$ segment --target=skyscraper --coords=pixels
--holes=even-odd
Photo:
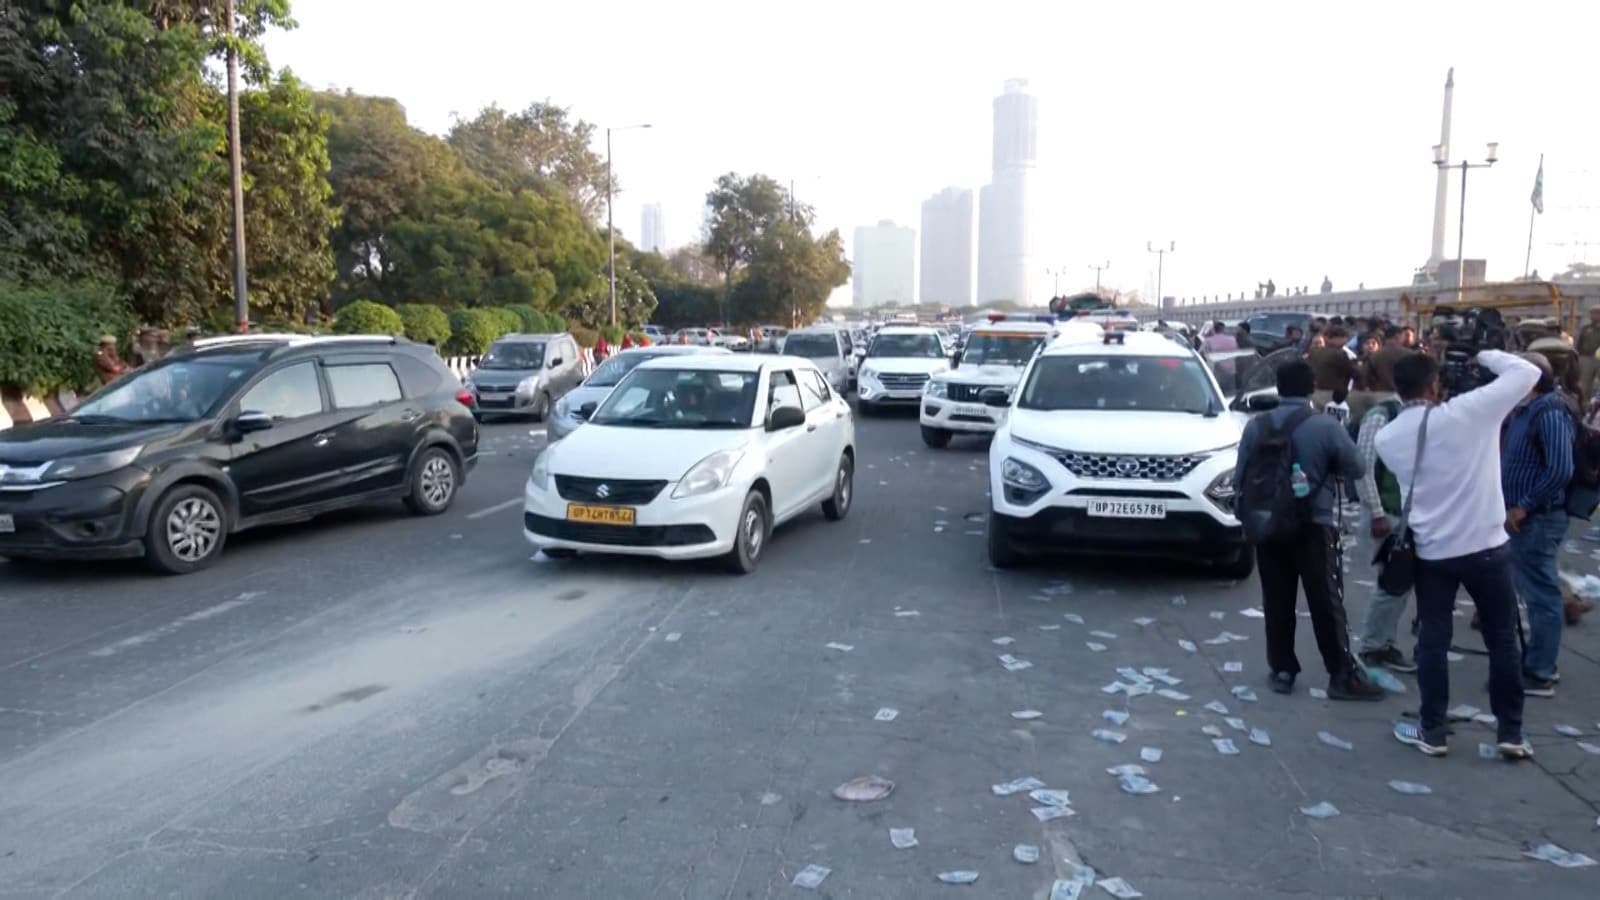
[[[641,216],[641,225],[639,249],[645,252],[666,252],[666,243],[662,207],[658,202],[642,205]]]
[[[923,303],[935,303],[956,306],[969,306],[973,304],[973,192],[969,189],[949,187],[923,202],[921,210],[920,269],[919,300]]]
[[[854,258],[852,262],[852,306],[864,308],[890,303],[914,304],[916,233],[914,229],[897,225],[889,220],[882,220],[877,225],[857,227],[854,232]]]
[[[991,183],[982,188],[979,195],[978,302],[1005,300],[1026,303],[1032,300],[1030,280],[1031,258],[1028,193],[1037,154],[1036,138],[1037,100],[1025,92],[1027,84],[1023,79],[1007,80],[1003,94],[993,101],[994,128]]]

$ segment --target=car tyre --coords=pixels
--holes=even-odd
[[[537,399],[532,412],[533,421],[538,422],[544,422],[548,420],[552,404],[551,399],[548,392],[541,392]]]
[[[1249,577],[1254,573],[1255,561],[1255,554],[1253,548],[1247,544],[1239,548],[1236,553],[1219,561],[1216,566],[1220,574],[1230,579],[1241,580]]]
[[[461,480],[460,468],[451,454],[442,447],[434,446],[426,449],[420,454],[413,465],[408,493],[405,502],[410,511],[417,515],[428,516],[438,515],[449,509],[457,495]]]
[[[988,555],[992,566],[1001,569],[1016,567],[1025,561],[1023,555],[1017,552],[1012,543],[1006,527],[1001,517],[991,511],[987,525],[987,545]]]
[[[850,454],[842,454],[836,474],[833,494],[823,502],[822,507],[825,518],[830,521],[841,521],[848,513],[853,501],[853,463]]]
[[[541,553],[547,558],[555,560],[565,560],[574,558],[578,555],[578,551],[571,548],[547,547],[541,549]]]
[[[934,449],[941,449],[947,447],[952,437],[952,433],[948,430],[924,425],[921,429],[922,440],[927,447]]]
[[[752,489],[746,496],[737,521],[734,547],[723,560],[726,568],[734,574],[749,574],[755,570],[770,538],[772,530],[771,516],[765,496],[758,490]]]
[[[162,495],[153,509],[144,540],[146,562],[152,569],[165,574],[187,574],[213,564],[225,545],[229,527],[227,509],[214,491],[200,484],[181,484]]]

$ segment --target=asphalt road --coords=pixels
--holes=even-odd
[[[938,453],[921,447],[911,417],[860,420],[857,506],[842,524],[812,514],[780,530],[755,576],[602,556],[557,563],[534,558],[519,528],[521,486],[542,439],[513,423],[488,427],[487,456],[448,515],[417,520],[388,505],[235,538],[217,567],[185,578],[154,577],[134,563],[63,567],[0,565],[0,897],[758,897],[807,894],[790,881],[808,863],[831,868],[819,895],[881,899],[942,893],[1041,898],[1079,862],[1155,897],[1232,898],[1307,896],[1488,897],[1535,889],[1541,897],[1596,897],[1600,868],[1565,870],[1521,857],[1523,842],[1549,841],[1600,859],[1600,760],[1577,743],[1600,744],[1600,621],[1567,632],[1560,697],[1527,702],[1537,764],[1514,766],[1477,758],[1485,727],[1460,724],[1449,759],[1427,760],[1387,733],[1416,692],[1375,705],[1330,702],[1266,692],[1260,621],[1240,613],[1259,604],[1256,581],[1225,583],[1203,570],[1166,564],[1065,561],[1007,574],[988,569],[982,536],[985,446],[962,440]],[[1166,666],[1190,701],[1102,694],[1120,666]],[[1070,793],[1075,815],[1040,824],[1025,795],[996,796],[989,786],[1027,775]],[[1159,793],[1129,796],[1105,768],[1140,761],[1141,746],[1162,749],[1162,761],[1144,764]],[[888,799],[850,804],[830,796],[835,785],[869,773],[897,782]],[[1455,702],[1487,707],[1481,656],[1455,663]],[[1271,737],[1257,747],[1202,705],[1215,699]],[[1358,561],[1350,576],[1351,617],[1358,620],[1368,576]],[[1241,752],[1222,756],[1200,727],[1220,726]],[[937,873],[976,870],[976,885],[944,888]],[[1592,546],[1578,541],[1566,564],[1593,572]],[[1343,815],[1314,821],[1298,809],[1329,800]],[[888,830],[914,827],[919,846],[895,850]],[[1398,794],[1390,779],[1427,783],[1431,796]],[[1308,673],[1320,667],[1306,626],[1300,654]],[[1015,844],[1040,845],[1037,864],[1013,861]],[[1321,729],[1354,743],[1348,752],[1318,742]],[[1093,739],[1097,727],[1127,734],[1121,746]],[[1121,727],[1101,719],[1106,708],[1132,713]],[[1231,697],[1235,685],[1253,687],[1257,703]],[[1558,735],[1558,722],[1583,729],[1583,739]],[[1033,664],[1007,672],[1002,652]],[[1246,641],[1204,644],[1226,630]],[[1477,646],[1462,618],[1458,644]]]

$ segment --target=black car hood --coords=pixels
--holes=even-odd
[[[195,427],[200,423],[82,423],[67,419],[53,419],[0,431],[0,464],[36,464],[64,457],[112,451],[130,446],[158,442]]]

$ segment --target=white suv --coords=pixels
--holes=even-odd
[[[954,433],[992,434],[1005,416],[1005,409],[986,406],[980,395],[985,389],[1000,388],[1008,398],[1016,386],[1027,364],[1052,335],[1053,327],[1048,323],[1032,321],[1003,321],[982,325],[972,331],[962,351],[953,358],[951,369],[933,375],[927,383],[921,406],[921,437],[929,448],[945,448]]]
[[[1200,559],[1214,563],[1229,577],[1243,578],[1253,570],[1254,555],[1233,512],[1232,478],[1239,440],[1249,414],[1230,410],[1210,370],[1195,351],[1160,334],[1126,332],[1064,334],[1034,358],[1009,402],[1001,390],[985,391],[984,402],[1010,408],[991,445],[989,460],[991,507],[988,530],[988,555],[997,568],[1018,564],[1030,553],[1065,552]]]
[[[944,345],[942,332],[926,326],[886,326],[875,335],[860,365],[857,377],[858,410],[868,415],[883,404],[916,404],[922,399],[924,387],[932,376],[950,368],[949,350]]]

